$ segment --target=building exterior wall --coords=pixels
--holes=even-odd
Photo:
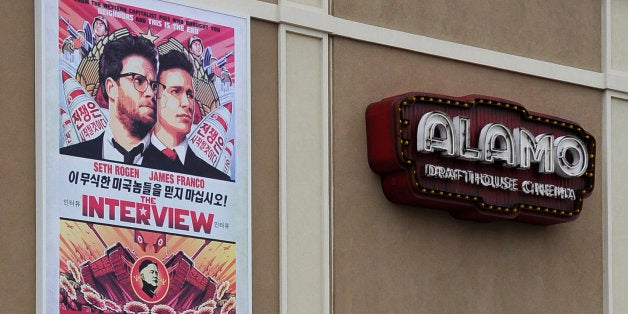
[[[251,46],[256,48],[251,50],[251,60],[258,60],[251,63],[251,74],[252,78],[251,87],[251,103],[255,104],[251,109],[251,154],[259,158],[251,158],[252,174],[252,202],[253,206],[251,216],[253,228],[252,237],[255,241],[252,248],[253,270],[253,282],[264,283],[255,287],[253,293],[253,313],[276,313],[279,308],[279,241],[279,222],[277,218],[279,214],[279,163],[278,106],[278,28],[276,24],[255,20],[251,20]]]
[[[612,263],[614,271],[613,281],[614,294],[617,295],[628,290],[628,272],[624,271],[622,265],[628,264],[628,249],[625,244],[628,239],[628,234],[623,230],[628,221],[628,213],[619,205],[618,210],[614,211],[610,225],[610,229],[614,231],[610,248],[613,253]],[[626,155],[628,148],[625,136],[612,134],[610,145],[613,149],[613,157],[611,167],[618,175],[612,176],[610,183],[609,191],[614,195],[613,200],[614,204],[625,204],[628,200],[624,187],[622,183],[625,179],[622,175],[628,173],[628,169],[622,157]],[[628,101],[624,99],[613,99],[610,105],[613,114],[611,120],[614,129],[621,129],[628,117]],[[613,298],[613,302],[612,306],[617,309],[624,309],[628,308],[628,302],[622,298]]]
[[[597,138],[601,138],[602,93],[598,90],[531,77],[376,45],[340,38],[334,40],[333,58],[334,62],[334,138],[333,157],[334,189],[334,268],[334,310],[338,313],[392,312],[397,313],[410,313],[418,311],[429,313],[596,313],[602,308],[603,274],[600,266],[603,262],[602,209],[601,189],[598,185],[592,196],[587,199],[582,214],[575,222],[545,227],[506,222],[484,224],[453,219],[447,212],[393,204],[382,193],[379,176],[370,170],[366,156],[365,127],[363,113],[370,102],[409,91],[425,91],[456,96],[478,93],[516,101],[531,111],[542,112],[579,122]]]
[[[603,122],[606,142],[605,151],[605,183],[607,187],[604,191],[605,207],[607,211],[605,222],[605,249],[606,253],[605,270],[605,310],[609,313],[621,313],[628,310],[628,303],[621,296],[628,293],[628,272],[625,266],[628,262],[628,249],[625,241],[628,237],[625,201],[626,201],[624,182],[628,174],[624,160],[628,145],[625,134],[626,125],[625,120],[628,107],[628,38],[624,28],[627,27],[628,5],[626,1],[616,0],[605,1],[605,26],[607,30],[604,48],[604,70],[612,83],[605,92],[605,109]]]
[[[628,7],[623,0],[583,1],[466,1],[246,0],[179,0],[187,5],[251,16],[251,132],[253,311],[257,313],[460,313],[624,313],[628,305],[621,297],[628,292],[627,259],[623,180],[628,174],[622,159],[628,146],[624,136],[628,99],[628,52],[625,28]],[[371,171],[367,162],[364,112],[369,103],[410,91],[437,93],[452,96],[482,94],[516,101],[532,111],[576,121],[597,139],[596,186],[577,221],[546,227],[507,222],[485,224],[456,220],[443,211],[393,204],[383,196],[378,175]],[[0,24],[5,41],[13,43],[0,51],[0,94],[4,98],[1,141],[0,210],[0,245],[5,257],[0,278],[0,303],[6,313],[31,313],[35,311],[36,261],[37,159],[35,140],[35,35],[34,3],[15,1],[2,4]]]
[[[1,128],[0,143],[4,148],[0,156],[0,211],[2,215],[0,222],[0,249],[3,253],[1,270],[0,303],[6,312],[23,313],[33,313],[35,306],[35,245],[36,241],[35,226],[36,209],[35,198],[36,187],[34,125],[35,108],[34,77],[34,45],[33,2],[21,2],[3,2],[0,11],[0,27],[3,31],[2,39],[10,44],[0,51],[0,94],[4,100],[2,102],[3,113],[0,117]],[[20,30],[11,33],[5,30]]]
[[[590,0],[577,2],[566,0],[548,2],[540,0],[528,1],[507,0],[468,1],[463,0],[445,1],[379,0],[373,1],[343,0],[334,0],[332,7],[334,16],[377,26],[481,48],[597,71],[601,70],[601,53],[600,46],[601,26],[600,1]]]

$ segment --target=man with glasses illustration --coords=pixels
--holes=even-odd
[[[192,63],[181,51],[172,50],[159,57],[159,64],[157,98],[157,120],[152,133],[150,146],[146,150],[142,165],[147,167],[195,175],[224,180],[230,180],[229,176],[213,167],[202,160],[188,147],[187,136],[191,129],[196,103],[194,86],[192,79],[194,69]]]
[[[150,132],[156,122],[156,111],[155,96],[158,86],[156,81],[157,53],[154,44],[149,40],[143,37],[129,35],[109,42],[104,46],[99,63],[99,81],[102,94],[108,103],[110,113],[109,122],[105,132],[95,139],[59,149],[63,154],[95,159],[109,160],[138,165],[142,163],[144,151],[150,143]]]

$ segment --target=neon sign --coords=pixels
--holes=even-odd
[[[519,104],[498,98],[475,95],[456,97],[422,93],[410,93],[384,99],[368,106],[366,114],[369,164],[374,171],[381,175],[384,193],[392,202],[446,210],[458,218],[482,221],[511,220],[544,225],[566,222],[577,218],[582,209],[583,199],[589,196],[594,187],[595,141],[591,135],[575,123],[559,118],[530,112]]]

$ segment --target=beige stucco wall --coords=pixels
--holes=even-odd
[[[276,24],[263,22],[258,20],[252,20],[251,27],[251,61],[251,148],[252,176],[252,259],[253,313],[279,313],[279,307],[279,172],[278,143],[279,139],[278,130],[279,119],[278,114],[278,29]]]
[[[612,129],[610,136],[610,147],[612,147],[611,166],[614,171],[610,183],[609,192],[612,196],[612,204],[615,209],[612,213],[612,220],[610,226],[613,231],[610,247],[613,254],[610,261],[613,266],[613,285],[615,296],[622,296],[628,289],[628,273],[625,269],[624,265],[628,264],[628,246],[626,245],[628,238],[628,232],[624,229],[628,222],[628,211],[626,211],[624,204],[628,203],[628,195],[625,186],[625,176],[628,172],[628,165],[625,161],[625,157],[628,152],[628,145],[626,145],[626,139],[625,132],[622,131],[628,118],[628,100],[622,99],[612,99],[610,106],[612,114],[610,121]],[[616,297],[613,301],[612,305],[616,311],[622,312],[628,309],[628,299],[621,297]]]
[[[548,1],[542,0],[523,1],[515,0],[497,0],[475,1],[460,0],[444,1],[388,0],[335,0],[331,2],[333,15],[346,19],[468,45],[595,71],[601,70],[601,2],[596,0],[573,1],[569,0]]]
[[[0,52],[0,95],[2,95],[2,113],[0,117],[0,145],[2,149],[0,155],[0,248],[2,256],[0,268],[0,304],[4,313],[34,313],[35,307],[35,191],[35,147],[34,136],[35,132],[34,109],[34,48],[33,1],[4,1],[0,6],[0,26],[3,42],[8,43]]]
[[[625,30],[628,26],[628,2],[619,0],[611,1],[611,8],[612,12],[611,17],[612,29],[611,42],[612,40],[611,57],[611,67],[616,70],[628,72],[628,45],[624,44],[628,41],[628,34]]]
[[[608,254],[607,269],[608,277],[609,313],[623,313],[628,311],[628,300],[624,297],[628,292],[628,270],[626,266],[628,262],[628,230],[625,226],[628,221],[628,212],[625,205],[628,200],[625,185],[625,179],[628,175],[628,167],[625,161],[628,145],[626,138],[626,119],[628,119],[628,92],[622,93],[610,92],[607,99],[607,115],[606,119],[608,142],[607,151],[608,169],[612,169],[608,174],[609,189],[607,189],[609,213],[608,218]],[[610,48],[608,52],[608,63],[609,71],[615,75],[622,75],[626,77],[628,73],[628,35],[626,31],[628,24],[628,2],[623,0],[610,0],[611,11],[610,18]],[[628,86],[625,78],[622,86]]]
[[[385,97],[412,91],[430,92],[455,96],[477,93],[508,99],[523,104],[528,110],[559,116],[579,123],[597,138],[601,138],[602,93],[596,90],[495,70],[341,38],[334,38],[333,43],[333,197],[333,276],[334,310],[340,313],[600,313],[603,304],[602,187],[598,185],[590,198],[586,200],[582,214],[575,222],[547,227],[541,227],[509,222],[485,224],[456,220],[444,212],[390,203],[382,193],[378,175],[371,171],[367,162],[364,112],[368,104]]]

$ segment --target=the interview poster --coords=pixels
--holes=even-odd
[[[48,313],[247,313],[251,311],[250,207],[249,18],[160,1],[128,1],[60,0],[41,2],[43,26],[41,39],[42,67],[41,95],[43,160],[40,223],[39,275],[42,294],[38,310]]]

